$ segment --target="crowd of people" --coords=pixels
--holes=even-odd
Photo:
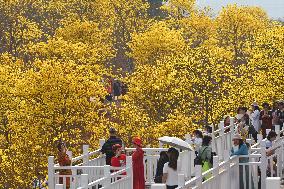
[[[274,103],[272,109],[268,103],[262,103],[262,110],[255,101],[251,105],[251,109],[249,110],[245,107],[238,107],[235,122],[238,128],[233,138],[233,146],[231,150],[231,155],[248,155],[249,145],[244,142],[250,135],[257,141],[257,134],[260,133],[265,137],[267,137],[266,144],[267,149],[268,149],[272,146],[272,142],[276,139],[275,125],[280,125],[282,130],[284,119],[284,101],[282,100]],[[178,165],[179,150],[172,147],[166,152],[162,151],[158,162],[154,181],[157,183],[166,183],[167,189],[173,189],[178,187],[178,174],[181,169],[179,163]],[[193,137],[191,142],[195,148],[196,156],[194,161],[195,165],[201,165],[203,173],[213,167],[213,156],[216,155],[212,150],[211,144],[212,140],[211,134],[212,130],[208,127],[204,130],[206,131],[196,130],[192,133]],[[126,167],[126,156],[123,152],[123,141],[117,136],[117,132],[114,128],[110,128],[109,132],[110,136],[108,140],[103,144],[101,151],[105,155],[106,165],[110,165],[113,167]],[[142,148],[142,140],[136,136],[132,141],[135,150],[132,155],[133,181],[133,189],[145,189],[144,166],[144,152]],[[66,152],[67,151],[65,143],[62,142],[58,144],[58,159],[60,166],[67,166],[71,165],[71,161]],[[248,168],[246,165],[245,169],[240,168],[240,175],[246,174],[247,176],[244,177],[240,176],[240,188],[244,188],[244,178],[246,179],[246,183],[248,183]],[[224,126],[226,127],[230,125],[230,116],[224,116]],[[70,175],[72,174],[70,170],[60,170],[59,175]],[[238,160],[242,163],[248,162],[248,158],[243,157]],[[66,178],[66,189],[70,188],[70,179]],[[267,150],[267,156],[268,155],[272,155],[274,150]],[[62,177],[58,183],[63,183]],[[229,130],[225,130],[227,133]],[[121,174],[125,175],[126,173]]]
[[[251,109],[249,110],[245,107],[239,107],[237,111],[236,120],[238,122],[239,132],[242,136],[244,139],[249,137],[250,134],[256,142],[257,138],[257,134],[262,134],[264,138],[266,137],[268,133],[272,130],[275,130],[275,125],[279,125],[281,130],[283,126],[284,118],[284,101],[280,100],[275,102],[272,107],[266,102],[265,101],[262,105],[262,109],[260,109],[260,108],[256,102],[252,103],[251,105]],[[224,120],[225,121],[225,125],[226,127],[229,123],[228,118],[230,116],[226,116]]]

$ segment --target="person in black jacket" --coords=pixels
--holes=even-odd
[[[169,160],[167,152],[163,151],[161,152],[160,153],[160,157],[158,161],[157,166],[156,173],[154,181],[156,183],[162,183],[163,170],[164,164],[168,162]]]
[[[112,149],[113,145],[118,144],[120,144],[122,147],[122,141],[121,139],[117,137],[116,132],[117,131],[113,128],[110,128],[109,133],[110,133],[110,137],[109,138],[104,144],[102,147],[101,152],[104,154],[106,154],[106,165],[111,165],[111,158],[115,156],[115,155]]]

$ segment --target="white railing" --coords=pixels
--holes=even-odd
[[[197,165],[194,169],[194,163],[195,153],[191,151],[184,151],[180,153],[179,162],[182,166],[179,179],[180,189],[187,188],[197,188],[201,186],[206,189],[212,186],[219,186],[220,181],[225,182],[219,188],[226,186],[230,188],[235,188],[240,182],[236,179],[231,180],[227,178],[239,178],[235,176],[242,170],[245,174],[242,174],[243,180],[248,187],[257,186],[260,175],[261,177],[261,186],[265,187],[266,170],[269,169],[275,172],[274,176],[283,177],[282,172],[284,165],[284,157],[283,142],[284,138],[279,137],[281,133],[284,133],[284,129],[281,131],[276,129],[278,136],[271,150],[275,149],[275,153],[267,158],[264,143],[260,134],[258,137],[258,143],[253,144],[252,140],[246,140],[252,145],[250,149],[247,157],[249,161],[244,163],[239,163],[239,157],[229,157],[228,153],[232,146],[232,138],[237,129],[234,123],[234,118],[230,118],[230,126],[224,128],[224,122],[220,122],[218,130],[213,131],[212,136],[212,147],[214,152],[217,152],[218,158],[214,156],[214,167],[203,174]],[[105,188],[105,187],[118,189],[123,188],[128,189],[132,189],[132,167],[128,156],[128,166],[122,169],[112,167],[105,165],[105,156],[101,154],[99,149],[93,152],[89,152],[89,145],[83,145],[83,154],[72,159],[72,166],[67,166],[61,167],[57,164],[54,164],[54,157],[49,157],[49,163],[48,172],[50,189],[54,189],[56,186],[66,188],[66,184],[69,180],[71,189],[88,187]],[[146,186],[153,184],[160,152],[169,150],[166,148],[143,148],[145,153],[144,160]],[[60,175],[56,172],[62,169],[72,170],[72,175]],[[126,154],[134,151],[134,148],[125,148]],[[272,165],[273,159],[277,159],[277,164],[276,168]],[[206,179],[203,183],[202,179],[210,174],[210,179]],[[100,140],[100,149],[105,141]],[[63,187],[59,183],[60,177],[63,182]],[[127,175],[121,175],[122,172],[127,172]],[[190,137],[186,136],[187,141],[190,141]],[[261,169],[261,175],[258,174]]]
[[[284,132],[280,131],[276,141],[274,142],[272,148],[266,149],[266,139],[264,139],[260,142],[252,149],[249,150],[249,155],[243,156],[235,156],[229,157],[229,151],[227,150],[224,151],[224,159],[221,163],[218,156],[215,156],[213,160],[213,168],[207,171],[202,173],[201,166],[195,166],[195,177],[189,180],[186,180],[182,172],[179,173],[179,182],[178,189],[209,189],[213,188],[228,189],[226,188],[235,189],[243,188],[248,189],[255,189],[261,187],[261,189],[267,189],[271,188],[280,189],[280,181],[283,177],[282,173],[284,166],[283,167],[284,159],[284,137],[279,137],[279,135]],[[152,187],[154,189],[161,189],[165,188],[165,185],[161,184],[153,184]],[[271,156],[266,152],[272,151],[274,152]],[[273,174],[267,175],[268,169]],[[266,184],[271,184],[268,188]]]

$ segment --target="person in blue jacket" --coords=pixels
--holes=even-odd
[[[235,134],[232,140],[233,140],[233,146],[231,152],[231,154],[232,156],[237,155],[237,156],[244,155],[248,155],[248,148],[246,144],[244,142],[240,134]],[[240,165],[239,168],[240,185],[240,189],[249,189],[249,169],[248,165]],[[239,163],[247,163],[249,159],[248,157],[240,157],[239,159]],[[246,184],[244,184],[243,175],[244,174],[245,174],[246,182]],[[245,169],[244,169],[243,170],[243,166],[245,166]],[[243,171],[245,170],[245,172]]]

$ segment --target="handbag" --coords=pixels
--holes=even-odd
[[[206,149],[208,147],[205,147],[203,151],[195,157],[194,162],[194,166],[197,165],[203,165],[203,160],[202,162],[201,156]]]

